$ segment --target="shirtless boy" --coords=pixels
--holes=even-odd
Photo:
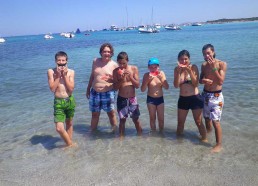
[[[147,105],[149,113],[151,131],[156,131],[156,123],[155,125],[156,119],[156,115],[158,116],[159,130],[161,132],[163,131],[164,127],[164,103],[163,92],[163,88],[168,89],[169,85],[166,79],[165,73],[164,72],[159,70],[159,60],[156,58],[151,58],[148,62],[148,68],[150,72],[148,72],[144,74],[142,83],[141,87],[141,91],[144,92],[148,87],[147,98]]]
[[[105,43],[101,45],[99,52],[102,58],[97,58],[93,60],[92,69],[90,79],[87,88],[86,92],[86,96],[89,100],[89,108],[92,113],[91,124],[91,129],[92,131],[96,130],[99,120],[101,109],[102,109],[107,113],[113,132],[116,128],[116,123],[117,123],[116,119],[115,106],[114,107],[115,101],[115,90],[113,90],[113,70],[118,67],[117,63],[112,60],[111,58],[114,52],[112,45],[109,43]]]
[[[212,123],[215,130],[216,141],[216,145],[213,147],[212,152],[217,152],[221,151],[222,147],[222,131],[220,123],[223,105],[224,105],[224,100],[222,92],[222,85],[223,85],[227,68],[227,64],[220,60],[215,58],[215,53],[214,46],[210,44],[203,45],[202,51],[204,58],[205,62],[202,64],[200,78],[200,83],[204,84],[204,89],[202,94],[204,101],[203,115],[205,119],[205,121],[207,132],[210,132],[212,129]]]
[[[72,121],[74,116],[75,108],[76,105],[74,97],[72,93],[74,89],[74,78],[75,74],[74,70],[69,69],[67,65],[68,61],[68,57],[65,52],[59,51],[55,56],[56,68],[50,69],[48,71],[48,82],[50,90],[53,92],[55,97],[54,102],[54,121],[56,126],[56,130],[60,135],[65,142],[67,146],[73,146],[72,138],[73,130],[73,125]],[[64,127],[64,122],[66,123],[66,127]]]
[[[135,125],[136,130],[139,135],[142,133],[142,130],[139,119],[140,114],[139,107],[136,97],[135,89],[138,89],[140,84],[139,79],[138,67],[132,65],[128,65],[129,58],[126,52],[120,52],[117,57],[117,61],[119,65],[120,66],[113,70],[114,85],[114,89],[120,91],[118,92],[117,105],[117,109],[120,121],[119,126],[119,133],[121,137],[123,137],[125,133],[125,128],[126,118],[131,117]]]

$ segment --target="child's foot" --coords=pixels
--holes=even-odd
[[[70,145],[68,145],[63,149],[67,149],[71,148],[78,147],[78,144],[74,142]]]
[[[117,126],[115,124],[113,127],[112,125],[111,132],[111,133],[115,134],[117,129]]]
[[[201,142],[208,143],[208,139],[206,138],[201,138],[201,140],[200,138]]]
[[[222,146],[218,144],[216,145],[212,148],[211,152],[216,153],[220,152],[222,150]]]

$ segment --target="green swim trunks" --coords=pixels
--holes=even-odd
[[[72,119],[74,117],[75,109],[76,105],[74,96],[72,94],[70,97],[66,98],[55,98],[54,101],[54,122],[65,122],[66,119]]]

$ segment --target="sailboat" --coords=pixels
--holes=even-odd
[[[139,33],[159,33],[159,31],[156,27],[152,25],[147,25],[149,26],[143,27],[142,27],[138,29]],[[151,20],[152,18],[152,23],[153,25],[153,7],[152,9],[152,13]]]

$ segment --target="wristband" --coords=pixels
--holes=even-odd
[[[218,68],[213,68],[212,71],[214,72],[218,70]]]

